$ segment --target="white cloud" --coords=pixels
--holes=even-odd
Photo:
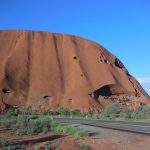
[[[144,77],[142,78],[135,78],[141,83],[150,83],[150,77]]]
[[[150,77],[146,77],[142,78],[136,78],[145,90],[146,92],[147,90],[147,92],[150,96]]]

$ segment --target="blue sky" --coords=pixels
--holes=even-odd
[[[150,1],[148,0],[12,0],[0,0],[0,29],[17,29],[40,30],[64,33],[76,35],[98,42],[106,48],[117,56],[125,65],[128,69],[131,74],[139,79],[139,81],[143,83],[144,78],[147,81],[146,86],[147,90],[147,84],[150,90],[150,69],[148,69],[150,65]]]

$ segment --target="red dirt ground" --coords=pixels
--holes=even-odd
[[[14,135],[12,131],[10,129],[9,131],[7,130],[1,129],[0,134],[0,140],[6,140],[12,142],[16,142],[25,146],[24,150],[32,150],[37,146],[39,146],[41,149],[49,145],[55,149],[60,148],[62,148],[62,150],[80,150],[80,144],[88,144],[92,149],[93,150],[108,150],[109,147],[109,150],[120,150],[121,146],[118,144],[112,141],[107,141],[102,139],[86,138],[80,139],[76,139],[71,136],[66,135],[62,134],[55,134],[50,132],[46,134],[35,135],[29,136],[20,136]],[[1,146],[0,150],[5,150],[4,146],[3,149]]]
[[[145,147],[144,149],[144,143],[147,144],[150,142],[150,138],[149,136],[142,138],[142,140],[136,138],[136,140],[129,138],[129,141],[124,147],[121,143],[117,142],[112,138],[111,140],[107,138],[99,138],[89,137],[77,139],[71,136],[62,134],[63,133],[58,134],[50,132],[46,134],[33,135],[29,136],[29,135],[22,136],[18,136],[14,134],[12,130],[6,130],[3,128],[1,128],[0,131],[0,140],[6,140],[12,142],[16,142],[19,144],[23,144],[25,150],[34,150],[37,146],[44,150],[45,147],[49,145],[50,146],[54,148],[56,150],[61,148],[63,150],[80,150],[80,145],[83,144],[89,145],[92,149],[93,150],[137,150],[137,149],[134,145],[141,142],[143,143],[141,149],[144,150],[150,150]],[[5,147],[0,147],[0,150],[6,150]],[[132,145],[131,141],[135,143]],[[127,132],[123,135],[126,136]]]

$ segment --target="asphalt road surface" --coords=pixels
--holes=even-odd
[[[121,121],[106,121],[96,120],[92,120],[76,119],[60,118],[54,118],[54,120],[60,123],[73,124],[88,125],[88,126],[99,127],[112,129],[124,131],[131,132],[139,133],[144,134],[150,135],[150,122],[137,122]]]

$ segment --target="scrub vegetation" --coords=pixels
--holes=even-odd
[[[71,110],[63,108],[61,108],[54,112],[49,110],[46,111],[42,114],[49,115],[50,115],[54,117],[62,117],[77,118],[92,119],[109,120],[125,120],[142,121],[150,121],[150,107],[146,106],[147,105],[142,105],[135,109],[131,109],[123,107],[121,107],[117,105],[110,105],[110,106],[106,108],[103,112],[99,112],[98,110],[93,111],[95,112],[91,112],[85,113],[87,112],[81,112],[78,110]]]
[[[73,136],[78,138],[88,136],[88,133],[84,132],[77,128],[71,126],[65,125],[60,124],[52,120],[51,119],[48,115],[28,115],[18,114],[14,111],[13,110],[9,110],[5,115],[1,116],[0,126],[2,126],[6,128],[12,128],[12,127],[16,130],[14,130],[17,135],[34,135],[42,133],[47,133],[48,131],[61,132],[66,134],[73,135]]]

